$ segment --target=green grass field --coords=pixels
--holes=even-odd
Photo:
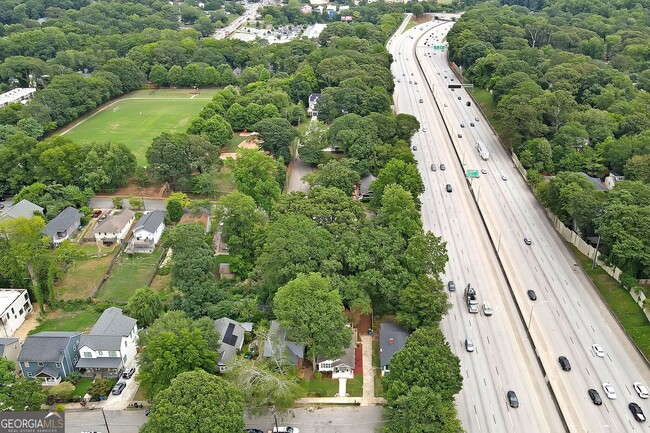
[[[199,95],[192,99],[188,89],[162,89],[158,90],[142,90],[131,93],[124,98],[106,107],[100,111],[95,111],[75,126],[62,134],[76,142],[108,141],[124,143],[135,155],[139,165],[146,165],[145,153],[153,138],[164,132],[184,132],[188,124],[212,98],[217,89],[201,90]]]
[[[28,333],[33,334],[46,331],[71,332],[87,332],[92,328],[101,314],[91,307],[87,307],[86,309],[78,311],[72,311],[66,312],[58,310],[53,313],[48,315],[48,318],[40,323],[36,328]]]
[[[97,294],[97,299],[120,302],[121,301],[126,302],[136,289],[147,286],[156,270],[156,266],[162,253],[162,248],[156,248],[152,254],[138,254],[130,255],[123,253],[113,268],[108,279]]]

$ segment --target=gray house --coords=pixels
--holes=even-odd
[[[279,322],[275,320],[271,322],[269,332],[269,339],[265,340],[264,344],[263,355],[266,359],[275,355],[278,350],[284,350],[284,354],[288,361],[300,368],[302,368],[305,352],[306,345],[302,343],[287,341],[286,332],[282,327],[281,329]]]
[[[164,221],[165,213],[161,211],[153,211],[143,215],[138,221],[133,229],[131,239],[130,237],[126,251],[128,253],[152,253],[159,241],[165,226]]]
[[[405,329],[400,326],[390,322],[382,322],[380,328],[380,363],[382,376],[389,372],[390,361],[394,354],[401,350],[404,346],[409,334]]]
[[[10,219],[27,218],[33,217],[35,213],[43,213],[43,208],[27,200],[21,200],[19,203],[15,204],[0,215],[0,222]]]
[[[246,330],[242,324],[226,317],[224,317],[214,321],[214,327],[221,337],[221,345],[219,351],[219,358],[218,362],[219,372],[225,372],[228,363],[236,356],[237,352],[242,349]]]
[[[0,356],[10,361],[13,361],[15,365],[15,369],[17,374],[21,372],[17,361],[21,348],[19,339],[14,337],[8,338],[0,338]]]
[[[340,357],[334,359],[319,357],[316,358],[317,370],[321,372],[328,372],[332,373],[332,378],[337,379],[344,378],[349,379],[353,379],[354,375],[355,361],[355,352],[356,350],[355,337],[352,337],[349,345],[345,347]]]
[[[83,216],[83,214],[73,207],[67,207],[46,225],[46,230],[47,236],[51,238],[52,245],[59,246],[63,241],[70,238],[80,226],[80,221]]]
[[[56,385],[66,378],[68,374],[72,372],[78,359],[78,353],[81,334],[77,332],[43,332],[26,337],[18,359],[23,376],[30,380],[36,378],[42,381],[45,386]]]

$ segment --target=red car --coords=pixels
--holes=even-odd
[[[102,214],[102,210],[98,210],[100,209],[93,211],[93,218],[96,218]]]

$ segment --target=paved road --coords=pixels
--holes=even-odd
[[[113,209],[112,197],[107,197],[95,196],[90,199],[90,207],[94,209]],[[166,210],[166,199],[154,199],[144,198],[145,210]],[[123,199],[124,206],[128,207],[128,199]]]

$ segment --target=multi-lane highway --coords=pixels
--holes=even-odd
[[[646,414],[650,414],[650,406],[632,390],[632,382],[650,383],[648,368],[621,331],[562,241],[484,118],[464,89],[449,89],[447,85],[459,83],[447,64],[446,51],[434,50],[433,45],[441,45],[453,22],[434,21],[395,35],[387,46],[395,60],[392,70],[396,83],[394,98],[396,111],[415,115],[420,120],[421,129],[412,140],[417,149],[413,151],[426,186],[422,199],[423,227],[447,239],[450,260],[445,278],[456,281],[457,291],[449,293],[453,306],[442,327],[453,349],[460,356],[465,382],[456,403],[466,431],[515,432],[533,431],[548,432],[632,432],[649,431],[648,426],[633,419],[628,407],[629,402],[638,402]],[[462,295],[463,289],[469,282],[477,289],[480,305],[487,300],[494,311],[494,315],[469,314]],[[505,395],[508,390],[517,392],[520,408],[510,408]],[[609,400],[602,389],[602,382],[610,382],[617,394],[617,399]],[[594,405],[586,392],[591,388],[596,389],[604,402],[601,406]],[[482,174],[468,186],[465,176],[466,169],[476,169]],[[475,148],[479,140],[490,150],[488,160],[482,159]],[[558,362],[558,356],[567,356],[572,366],[571,371],[563,371]],[[472,338],[477,349],[473,352],[466,352],[464,338]],[[603,358],[597,357],[590,346],[600,344],[606,353]],[[529,300],[528,290],[536,291],[537,300]],[[547,384],[548,380],[555,395],[554,400]],[[530,238],[531,245],[524,244],[524,238]]]

